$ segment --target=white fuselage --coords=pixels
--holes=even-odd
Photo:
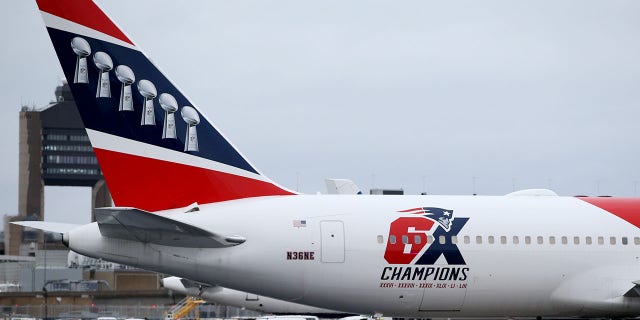
[[[622,297],[633,285],[631,281],[640,279],[640,234],[635,226],[604,210],[576,198],[547,196],[477,197],[455,196],[311,196],[298,195],[251,198],[200,206],[200,211],[171,214],[171,218],[220,234],[243,236],[247,242],[232,247],[203,249],[171,247],[102,237],[95,222],[64,235],[71,249],[82,254],[235,289],[309,305],[355,313],[403,317],[476,317],[608,315],[639,314],[640,308],[638,298]],[[396,237],[396,246],[403,241],[400,255],[415,251],[414,237],[432,235],[438,224],[428,231],[410,227],[404,229],[410,241],[389,228],[398,218],[427,219],[398,211],[418,207],[435,207],[453,210],[453,221],[468,219],[457,231],[428,241],[410,262],[390,263],[385,259],[392,235]],[[443,251],[436,251],[436,262],[421,265],[416,262],[439,240],[447,250],[458,250],[465,262],[451,265]]]

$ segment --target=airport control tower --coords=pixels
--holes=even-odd
[[[42,108],[22,107],[19,116],[19,184],[18,215],[5,219],[5,250],[7,255],[26,255],[36,245],[41,245],[43,241],[39,239],[40,233],[9,224],[10,221],[31,220],[44,220],[44,186],[84,186],[92,188],[92,208],[111,206],[112,200],[103,177],[68,85],[64,82],[55,89],[56,101]],[[96,220],[92,211],[92,221]]]

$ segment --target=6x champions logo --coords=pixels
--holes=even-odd
[[[413,215],[398,218],[391,223],[384,258],[389,264],[398,265],[407,265],[411,264],[415,266],[390,266],[384,267],[381,276],[381,280],[422,281],[465,281],[468,277],[469,268],[462,266],[467,264],[457,245],[457,241],[452,241],[469,220],[469,218],[453,218],[453,210],[434,207],[421,207],[403,210],[397,212]],[[440,264],[443,258],[447,265]],[[433,265],[439,260],[438,265]]]

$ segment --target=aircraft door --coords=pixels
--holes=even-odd
[[[320,221],[321,239],[321,261],[324,263],[343,263],[345,259],[345,245],[344,226],[342,221]]]
[[[419,310],[422,311],[457,311],[461,310],[463,304],[466,296],[467,288],[467,282],[461,283],[457,281],[445,281],[434,281],[431,283],[424,283],[425,287],[421,304]],[[440,268],[434,264],[434,267],[438,268],[439,272],[443,274],[442,279],[445,279],[444,273],[458,272],[458,268],[440,266]]]

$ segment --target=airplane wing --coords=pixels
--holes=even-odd
[[[203,248],[218,248],[238,245],[246,241],[245,237],[237,236],[227,236],[214,233],[189,224],[135,208],[109,207],[109,208],[96,208],[96,218],[101,235],[107,237],[169,246]]]

